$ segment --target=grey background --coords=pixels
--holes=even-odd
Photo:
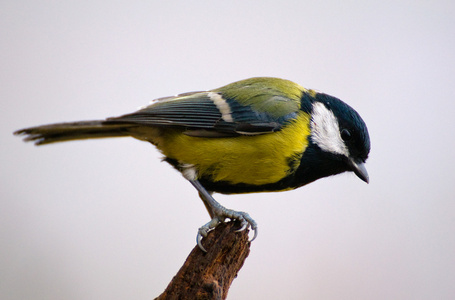
[[[54,122],[97,119],[131,112],[153,99],[189,91],[209,89],[252,76],[273,76],[285,78],[344,99],[362,115],[370,130],[372,149],[367,166],[372,181],[368,186],[350,174],[327,178],[292,192],[215,197],[227,207],[247,211],[259,222],[259,235],[244,266],[229,293],[229,299],[453,299],[455,289],[454,112],[455,27],[453,1],[19,1],[0,2],[0,137],[0,299],[150,299],[162,292],[194,246],[197,228],[209,218],[194,189],[176,172],[160,160],[160,153],[149,144],[130,139],[119,139],[75,142],[36,148],[11,135],[17,128]]]

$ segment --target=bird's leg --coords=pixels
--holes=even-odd
[[[233,220],[237,220],[241,223],[242,227],[238,231],[242,231],[246,229],[250,226],[254,231],[254,235],[251,241],[255,239],[257,235],[257,223],[250,217],[248,213],[231,210],[226,208],[217,202],[207,190],[202,186],[198,180],[189,180],[194,187],[199,191],[199,195],[207,209],[211,218],[213,218],[207,223],[199,228],[197,236],[197,243],[201,250],[206,251],[201,243],[202,238],[207,236],[208,232],[213,229],[227,218]]]
[[[199,196],[203,202],[205,207],[206,207],[207,211],[212,219],[213,217],[214,219],[214,215],[215,216],[211,206],[210,205],[204,197],[203,194],[202,195],[199,191]],[[211,197],[212,193],[213,192],[210,192],[206,191],[208,192]]]

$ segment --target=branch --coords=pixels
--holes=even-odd
[[[247,230],[240,232],[235,232],[241,227],[238,222],[221,223],[215,230],[211,231],[207,237],[203,239],[203,246],[209,252],[205,253],[196,245],[181,268],[171,281],[166,289],[156,300],[181,299],[226,299],[229,287],[239,271],[249,253],[250,244]]]

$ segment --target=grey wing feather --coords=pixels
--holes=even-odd
[[[278,130],[282,124],[255,112],[249,107],[245,107],[229,104],[233,121],[229,122],[224,120],[222,114],[217,106],[210,97],[208,92],[194,92],[182,94],[172,97],[167,97],[154,100],[152,104],[141,109],[133,113],[121,116],[107,119],[104,123],[119,124],[117,123],[130,124],[136,124],[146,126],[179,127],[185,129],[185,133],[192,136],[215,137],[220,137],[240,135],[253,135],[267,133]]]
[[[188,93],[172,97],[161,98],[156,100],[152,104],[141,109],[133,113],[117,117],[107,119],[107,122],[131,123],[149,126],[168,126],[213,129],[218,121],[221,120],[221,113],[213,102],[208,96],[206,92],[197,92],[195,93]]]

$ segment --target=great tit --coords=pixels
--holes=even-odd
[[[253,241],[257,234],[257,223],[246,213],[225,208],[212,197],[213,192],[226,194],[285,191],[297,188],[321,178],[352,170],[361,180],[368,183],[369,177],[364,165],[370,150],[370,141],[367,128],[361,117],[354,109],[335,97],[305,88],[293,82],[279,78],[259,77],[239,81],[208,91],[193,92],[157,99],[150,104],[132,113],[103,120],[59,123],[21,129],[14,133],[26,135],[24,141],[34,141],[36,145],[83,139],[130,136],[153,144],[161,151],[165,160],[183,175],[197,190],[212,220],[198,229],[197,243],[203,251],[201,240],[213,229],[227,218],[240,221],[243,230],[250,226],[254,231]]]

